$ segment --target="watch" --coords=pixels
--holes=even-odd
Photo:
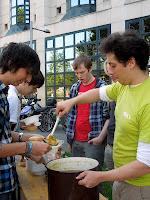
[[[25,133],[21,132],[19,133],[18,142],[22,142],[23,134]]]

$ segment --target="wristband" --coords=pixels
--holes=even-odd
[[[20,132],[19,135],[18,142],[22,142],[23,134],[23,132]]]
[[[26,144],[26,151],[24,155],[25,157],[30,158],[32,154],[32,145],[33,147],[32,141],[27,141]]]

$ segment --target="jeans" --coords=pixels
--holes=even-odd
[[[72,156],[75,157],[84,157],[96,159],[99,163],[98,170],[102,170],[102,168],[104,161],[104,157],[105,145],[103,144],[95,145],[87,143],[89,142],[84,142],[74,141],[72,147]]]
[[[0,195],[0,200],[20,200],[20,196],[19,189],[16,189],[13,191],[1,194]]]

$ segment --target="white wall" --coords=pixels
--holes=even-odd
[[[62,19],[66,12],[66,0],[45,0],[44,9],[45,9],[44,13],[45,21],[44,20],[45,25],[53,24],[56,23],[60,22],[61,18]],[[57,7],[61,7],[61,12],[59,15],[57,12]]]
[[[8,30],[6,29],[5,31],[5,24],[8,24],[10,27],[10,14],[9,10],[10,8],[9,4],[9,0],[3,0],[3,1],[1,0],[0,3],[0,35],[1,37],[5,35],[5,34]]]

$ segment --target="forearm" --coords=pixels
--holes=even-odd
[[[77,96],[77,97],[71,99],[74,105],[79,104],[92,103],[100,100],[99,93],[99,89],[97,88],[98,89],[93,89],[86,92],[82,94]]]
[[[101,138],[102,142],[106,137],[108,132],[107,131],[108,126],[109,122],[109,120],[108,118],[105,122],[105,123],[98,137],[99,138]]]
[[[61,117],[66,114],[69,113],[70,109],[75,105],[79,104],[92,103],[100,100],[99,95],[99,90],[98,88],[96,89],[90,90],[82,94],[68,100],[60,102],[57,103],[56,112],[56,114],[60,116]]]
[[[119,168],[104,172],[99,173],[99,176],[98,174],[100,181],[100,182],[109,181],[123,181],[133,179],[144,175],[148,173],[150,173],[150,167],[149,167],[142,163],[138,161],[134,161],[130,163],[121,167],[119,167]]]
[[[22,143],[18,143],[2,144],[1,142],[0,147],[0,158],[6,157],[8,156],[12,156],[22,154],[24,154],[26,150],[26,143],[24,142],[20,142]]]
[[[38,134],[24,133],[21,140],[23,142],[24,141],[28,141],[30,137],[35,136],[39,135]],[[13,141],[14,142],[18,142],[19,140],[19,133],[17,132],[12,131],[11,133]]]

